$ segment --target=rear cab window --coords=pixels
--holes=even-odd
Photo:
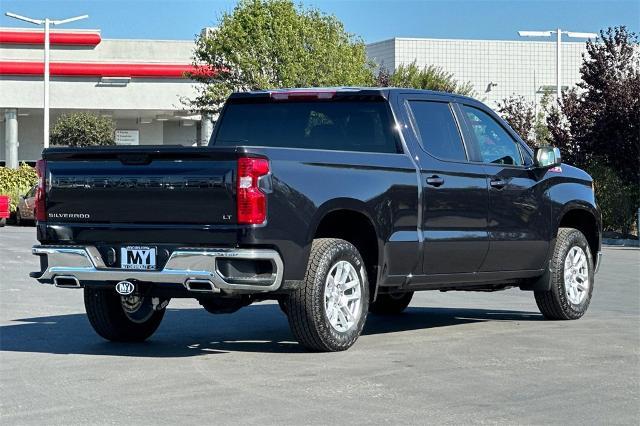
[[[247,97],[247,98],[229,100],[225,108],[211,143],[214,146],[236,146],[241,145],[254,146],[353,151],[383,153],[399,153],[399,145],[393,129],[394,122],[388,104],[384,99],[358,100],[343,99],[321,100],[271,100]]]

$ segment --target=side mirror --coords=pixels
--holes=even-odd
[[[535,162],[536,167],[543,168],[550,168],[558,166],[561,164],[561,156],[560,151],[558,148],[547,146],[536,148],[535,153]]]

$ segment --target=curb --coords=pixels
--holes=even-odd
[[[602,243],[603,245],[623,247],[640,247],[640,240],[634,239],[621,239],[603,238]]]

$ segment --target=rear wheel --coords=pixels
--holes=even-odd
[[[413,292],[405,292],[403,293],[399,293],[379,294],[376,299],[376,301],[370,304],[369,312],[380,315],[390,315],[402,313],[407,308],[411,301],[413,296]]]
[[[136,295],[126,296],[121,296],[111,289],[100,289],[84,288],[84,301],[88,318],[96,333],[107,340],[125,342],[140,342],[145,340],[155,332],[163,318],[168,300],[154,299],[149,296],[140,296]]]
[[[579,230],[571,228],[560,228],[557,237],[549,267],[550,271],[550,289],[546,291],[538,291],[534,292],[536,302],[543,316],[548,319],[559,320],[578,319],[585,314],[589,306],[593,290],[594,278],[594,270],[593,259],[588,242],[585,237]]]
[[[293,335],[306,348],[317,351],[338,351],[345,350],[352,346],[362,332],[368,311],[369,292],[365,265],[357,249],[347,241],[327,238],[314,240],[303,285],[291,293],[284,304]]]
[[[6,218],[0,218],[0,227],[4,227],[6,224]]]

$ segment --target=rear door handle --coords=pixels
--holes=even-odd
[[[426,183],[431,186],[438,187],[444,184],[444,179],[439,176],[436,175],[432,175],[434,176],[431,176],[426,179]]]
[[[505,187],[506,186],[506,182],[499,178],[495,177],[490,179],[490,186],[493,188],[497,189],[501,189]]]

